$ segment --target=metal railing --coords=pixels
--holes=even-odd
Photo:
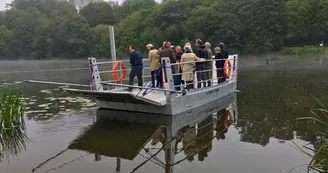
[[[185,81],[185,84],[179,83],[181,84],[175,85],[172,91],[177,87],[185,86],[189,85],[193,85],[195,86],[190,89],[198,89],[205,88],[205,86],[198,88],[194,85],[197,85],[200,83],[206,83],[211,82],[211,86],[217,85],[220,84],[218,80],[225,78],[225,77],[220,76],[215,78],[213,74],[219,70],[224,70],[227,68],[216,68],[215,63],[219,61],[224,61],[227,59],[209,59],[211,60],[195,61],[184,62],[172,63],[170,65],[172,69],[175,66],[181,66],[182,65],[187,64],[191,64],[193,67],[193,71],[189,71],[180,73],[175,73],[171,75],[174,76],[179,76],[185,74],[194,74],[193,79],[194,77],[194,79],[192,83],[186,83],[188,81]],[[122,83],[129,80],[128,74],[127,77],[126,77],[119,82],[120,84],[115,80],[107,80],[101,82],[102,85],[107,85],[125,87],[144,89],[163,91],[171,91],[171,89],[158,89],[150,87],[137,87],[124,84]],[[196,63],[205,63],[208,62],[213,62],[213,69],[198,71],[194,70],[194,66],[196,66]],[[207,72],[212,72],[211,78],[200,81],[198,81],[195,78],[197,75],[197,73],[209,73]],[[237,68],[236,61],[239,59],[236,57],[232,58],[227,58],[234,64],[230,67],[232,70],[231,76],[237,75],[236,74],[236,66]],[[117,62],[125,63],[129,63],[129,60],[121,60],[119,61],[118,61],[97,62],[96,65],[104,65],[113,64]],[[146,66],[145,68],[145,63],[144,64],[143,73],[142,79],[143,77],[143,80],[147,78],[151,78],[153,77],[149,74],[145,75],[143,74],[149,73],[150,73],[150,67]],[[114,72],[116,72],[112,70],[99,70],[99,74],[104,74],[108,73],[110,74]],[[121,77],[121,73],[123,70],[120,66],[119,67],[116,71]],[[148,59],[143,59],[143,62],[149,62],[148,61]],[[126,72],[131,71],[131,69],[125,69]],[[179,71],[182,70],[181,67],[179,67]],[[226,80],[228,81],[229,82],[231,78]],[[217,84],[213,82],[218,81]],[[165,77],[161,78],[164,80]],[[149,80],[148,82],[145,83],[149,83]]]

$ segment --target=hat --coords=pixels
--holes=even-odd
[[[186,52],[190,50],[191,50],[191,46],[190,45],[186,45],[185,44],[184,49]]]
[[[220,47],[215,47],[214,51],[220,51],[221,50]]]
[[[211,47],[211,45],[208,41],[207,43],[206,41],[205,46]]]
[[[151,44],[147,44],[146,47],[149,48],[153,48],[153,45]]]

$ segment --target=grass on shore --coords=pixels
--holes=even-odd
[[[325,55],[326,51],[327,50],[321,47],[309,46],[305,46],[303,47],[285,47],[281,49],[277,52],[278,55],[285,56],[314,56]]]

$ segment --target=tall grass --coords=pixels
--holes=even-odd
[[[25,131],[25,125],[23,117],[23,101],[21,98],[19,90],[15,86],[11,85],[7,85],[0,88],[0,162],[4,156],[16,156],[21,150],[25,149],[25,142],[27,139]]]
[[[21,98],[19,90],[14,86],[12,85],[7,85],[0,88],[0,130],[6,129],[10,129],[14,127],[18,127],[19,126],[24,125],[23,116],[23,102]]]
[[[310,163],[309,162],[309,167],[310,169],[314,169],[320,172],[328,172],[328,110],[321,102],[317,100],[319,104],[324,108],[322,109],[317,109],[312,111],[313,117],[308,117],[298,118],[298,120],[308,120],[313,121],[318,125],[317,138],[316,144],[314,144],[313,143],[315,151],[314,149],[315,154],[313,155],[310,154],[301,149],[300,150],[308,155],[312,157],[312,159]]]

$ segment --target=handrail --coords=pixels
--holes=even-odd
[[[221,70],[228,69],[226,68],[215,68],[217,69],[204,70],[200,71],[194,70],[196,71],[189,72],[177,73],[171,74],[174,76],[185,74],[191,74],[197,72],[208,72],[212,71]],[[237,66],[233,66],[231,68],[235,67]]]
[[[169,64],[173,66],[176,65],[181,65],[185,64],[198,63],[211,62],[216,61],[214,62],[219,61],[223,61],[226,59],[209,59],[211,60],[197,61],[190,61],[186,62],[174,63]],[[227,58],[227,59],[232,60],[237,60],[237,58],[235,59],[231,59]]]
[[[115,86],[128,87],[132,88],[147,89],[160,91],[173,92],[178,93],[182,93],[182,91],[179,91],[167,89],[154,88],[150,87],[143,87],[131,85],[121,84],[111,83],[107,83],[101,82],[102,85]]]
[[[96,65],[110,64],[112,64],[116,62],[130,62],[130,60],[118,60],[116,61],[111,61],[97,62]],[[148,61],[148,59],[144,59],[141,61]]]

